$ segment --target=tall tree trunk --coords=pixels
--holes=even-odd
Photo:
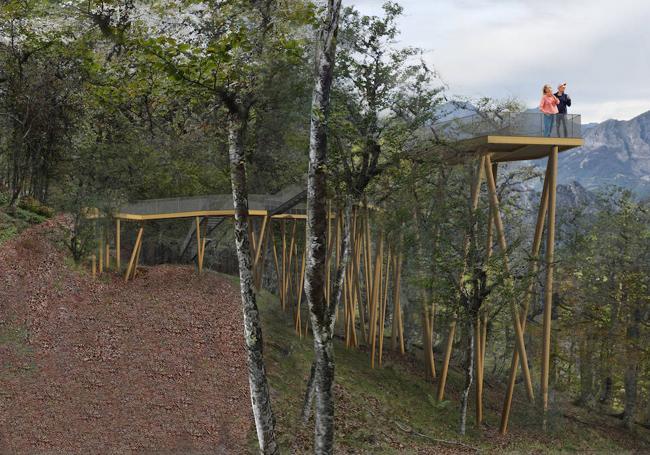
[[[603,353],[601,361],[601,378],[599,402],[603,407],[607,408],[611,407],[613,396],[613,345],[612,340],[614,340],[618,327],[620,309],[621,305],[622,291],[622,287],[620,281],[615,274],[611,279],[615,284],[615,288],[614,295],[610,302],[609,308],[610,314],[608,331],[603,344],[602,349]]]
[[[632,312],[626,332],[626,341],[625,345],[626,355],[626,365],[624,377],[625,398],[623,418],[623,423],[626,428],[631,428],[634,423],[637,406],[637,392],[639,365],[639,350],[640,326],[642,318],[641,309],[635,304]]]
[[[251,402],[255,421],[260,452],[264,454],[278,454],[279,450],[275,436],[275,419],[272,409],[263,356],[263,342],[260,318],[253,286],[252,264],[248,233],[248,210],[246,174],[243,146],[243,135],[247,124],[235,115],[231,115],[229,123],[229,152],[232,188],[233,202],[235,213],[235,239],[238,261],[244,322],[244,332],[247,356]]]
[[[476,318],[471,316],[470,316],[464,325],[467,333],[466,340],[465,357],[463,362],[465,379],[463,388],[461,392],[460,407],[460,422],[459,431],[461,435],[465,434],[466,430],[467,412],[467,408],[470,390],[473,381],[474,363],[474,353],[476,340],[474,336],[475,330],[474,326]]]
[[[580,405],[588,407],[592,406],[594,401],[594,376],[593,351],[592,342],[588,334],[582,334],[579,343],[579,354],[580,392],[577,402]]]
[[[327,122],[329,113],[331,89],[341,0],[330,0],[320,29],[316,60],[316,71],[312,99],[307,196],[307,259],[305,277],[305,292],[310,312],[314,343],[316,368],[314,380],[315,392],[315,434],[314,451],[318,454],[329,454],[333,453],[334,431],[334,408],[333,393],[334,375],[333,336],[335,319],[334,315],[336,299],[330,299],[329,306],[325,299],[325,262],[327,250],[326,156],[327,146]]]

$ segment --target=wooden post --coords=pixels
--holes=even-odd
[[[132,272],[132,278],[133,280],[136,276],[137,269],[140,262],[140,259],[143,241],[141,237],[139,244],[138,242],[138,246],[134,265]]]
[[[553,284],[554,260],[555,227],[556,207],[556,187],[558,160],[558,146],[553,146],[550,154],[549,161],[550,171],[548,189],[548,223],[546,247],[546,270],[545,293],[543,321],[543,347],[541,373],[541,384],[542,406],[544,421],[544,426],[546,426],[546,415],[548,408],[548,391],[550,360],[551,327]]]
[[[99,274],[103,273],[104,263],[104,258],[103,260],[104,252],[103,230],[100,228],[99,232],[98,247],[98,272]]]
[[[475,341],[475,360],[476,382],[475,393],[476,391],[476,425],[479,427],[483,420],[483,403],[482,398],[483,376],[482,378],[483,371],[481,363],[483,359],[482,351],[481,332],[481,320],[478,315],[475,320],[475,329],[474,333]]]
[[[442,402],[444,395],[450,360],[453,349],[453,340],[455,335],[457,320],[457,316],[454,312],[449,327],[449,331],[442,368],[440,379],[438,386],[437,400]],[[478,206],[483,170],[486,159],[485,155],[481,155],[477,168],[474,182],[472,183],[471,194],[471,211],[472,217]],[[470,239],[469,235],[465,235],[463,244],[464,260],[463,269],[461,273],[461,280],[464,275],[470,243]]]
[[[375,255],[374,275],[373,280],[373,286],[371,294],[371,324],[369,332],[371,340],[371,368],[374,368],[376,350],[378,314],[378,307],[380,291],[380,285],[382,265],[383,243],[383,236],[380,232],[378,244]]]
[[[105,248],[105,267],[107,271],[109,270],[110,266],[110,245],[107,241],[106,243]]]
[[[279,299],[283,299],[282,298],[280,287],[281,280],[279,264],[277,248],[273,227],[273,223],[270,223],[269,230],[269,235],[271,239],[272,245],[273,255],[276,274],[277,283]]]
[[[121,220],[117,218],[116,223],[116,267],[118,274],[121,270]]]
[[[305,273],[306,259],[306,242],[304,248],[303,248],[299,280],[298,280],[296,288],[297,298],[296,313],[296,317],[295,328],[298,335],[302,338],[301,308],[301,303],[303,291],[303,286]]]
[[[388,300],[389,279],[390,273],[390,267],[392,256],[392,252],[389,247],[387,255],[386,268],[383,284],[383,296],[381,296],[382,304],[379,333],[379,365],[381,368],[382,364],[383,348],[385,319]]]
[[[138,232],[129,263],[127,269],[125,276],[125,282],[128,282],[129,279],[136,260],[136,257],[141,239],[142,239],[143,227],[141,226]]]
[[[548,163],[544,182],[533,240],[532,251],[533,262],[531,265],[531,276],[534,277],[537,273],[539,265],[539,253],[543,234],[544,224],[548,206],[548,188],[550,167]],[[515,349],[513,353],[507,391],[505,397],[500,426],[500,430],[501,434],[505,434],[507,430],[512,401],[516,379],[517,369],[519,362],[519,358],[518,351]],[[535,279],[531,278],[528,284],[521,316],[520,318],[523,330],[525,330],[528,310],[535,285]]]
[[[281,299],[282,309],[286,311],[286,301],[285,284],[287,268],[286,265],[287,260],[286,253],[286,222],[284,219],[281,226],[282,246],[282,281],[280,285],[281,287]]]
[[[265,249],[266,243],[266,234],[269,217],[268,215],[265,215],[263,219],[259,240],[258,244],[259,246],[254,257],[253,268],[254,283],[256,288],[259,290],[261,282],[260,261],[263,261],[264,255],[263,253]]]
[[[501,218],[495,180],[492,171],[491,159],[489,154],[486,154],[485,169],[487,177],[489,198],[493,209],[493,216],[500,247],[503,255],[504,269],[509,275],[510,269],[507,257],[507,246],[505,238],[505,232]],[[515,342],[521,361],[523,374],[527,392],[530,401],[534,401],[534,395],[527,358],[521,323],[519,316],[520,314],[517,303],[513,297],[510,302],[512,322],[515,330]]]
[[[400,291],[401,281],[401,268],[403,259],[401,250],[396,257],[396,261],[394,301],[395,312],[394,319],[396,316],[397,320],[393,323],[397,325],[397,335],[399,340],[400,352],[404,356],[405,351],[403,327],[403,323],[401,307],[401,295]]]
[[[483,302],[485,307],[481,309],[482,314],[478,315],[476,322],[475,338],[476,347],[475,351],[476,355],[475,365],[476,375],[476,385],[475,389],[476,395],[476,422],[479,427],[483,420],[483,402],[484,370],[485,356],[487,333],[487,319],[488,313],[487,302]],[[488,213],[487,228],[486,254],[488,261],[493,254],[493,210],[491,205],[489,205]],[[496,183],[498,163],[493,163],[491,172]]]
[[[200,274],[202,272],[201,261],[201,249],[202,247],[201,236],[200,219],[197,215],[197,217],[195,217],[195,229],[197,244],[197,267]]]

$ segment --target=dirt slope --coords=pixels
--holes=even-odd
[[[64,251],[52,239],[63,220],[58,219],[30,229],[0,247],[0,453],[244,453],[251,420],[240,308],[237,290],[229,281],[213,274],[198,276],[191,268],[166,266],[150,269],[132,283],[124,284],[121,277],[109,274],[96,281],[74,269]]]

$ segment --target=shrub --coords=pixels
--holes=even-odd
[[[43,204],[35,198],[31,197],[25,197],[20,200],[18,206],[22,209],[28,211],[46,218],[52,217],[54,213],[53,209]]]
[[[14,218],[20,220],[25,221],[31,224],[38,224],[44,222],[47,218],[44,216],[28,210],[23,209],[19,207],[16,207],[12,214]]]

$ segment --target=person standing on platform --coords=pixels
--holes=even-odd
[[[553,95],[551,86],[547,83],[543,88],[543,94],[539,106],[540,110],[543,114],[543,133],[545,137],[550,137],[553,125],[555,114],[558,114],[558,105],[560,102],[558,98]]]
[[[571,107],[571,98],[565,92],[567,84],[566,85],[566,81],[558,86],[558,91],[554,95],[560,101],[557,107],[558,109],[558,113],[556,116],[556,122],[557,134],[560,138],[560,126],[562,123],[563,129],[564,137],[568,137],[567,130],[567,107]]]

